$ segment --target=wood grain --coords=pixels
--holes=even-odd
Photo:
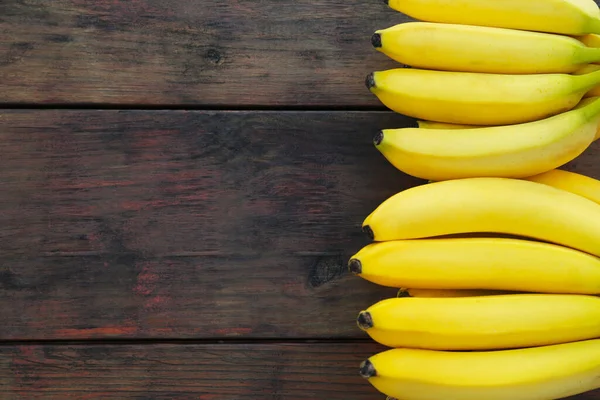
[[[385,398],[357,373],[360,361],[386,348],[370,343],[356,344],[328,344],[288,344],[154,345],[35,345],[0,347],[0,396],[4,399],[86,399],[134,399],[269,400],[293,400],[297,399],[324,400],[381,400]],[[600,390],[572,397],[572,400],[600,400]]]
[[[4,111],[0,117],[0,301],[8,307],[0,307],[0,339],[173,338],[252,337],[306,338],[365,337],[353,322],[359,310],[396,293],[347,274],[347,259],[369,241],[359,229],[363,219],[383,200],[400,190],[422,182],[396,171],[376,150],[371,141],[374,132],[384,127],[407,125],[409,119],[388,112],[299,112],[33,111]]]
[[[104,345],[20,346],[0,347],[0,398],[5,399],[159,399],[246,400],[339,399],[371,400],[382,397],[358,373],[360,361],[383,348],[370,344],[353,344],[271,345],[251,344],[229,345],[128,345],[108,346]]]
[[[395,67],[399,65],[376,51],[369,42],[374,30],[407,21],[407,17],[388,8],[382,1],[336,0],[65,0],[1,0],[0,8],[0,103],[179,105],[226,106],[380,106],[378,100],[366,90],[363,83],[366,75],[373,70]]]

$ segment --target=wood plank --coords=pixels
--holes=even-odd
[[[364,77],[373,70],[394,67],[399,65],[371,48],[370,38],[375,30],[409,20],[405,16],[390,9],[382,1],[336,0],[134,0],[34,0],[1,0],[0,5],[0,103],[97,104],[255,106],[380,106],[380,102],[364,88]]]
[[[297,399],[326,400],[372,400],[385,398],[357,373],[360,361],[386,348],[369,343],[359,344],[269,344],[185,345],[51,345],[0,346],[0,396],[6,400],[17,399],[147,399],[258,400],[293,400]],[[600,400],[600,391],[594,391],[570,398],[574,400]]]
[[[380,128],[408,124],[408,119],[389,112],[307,112],[33,111],[4,111],[0,117],[0,294],[0,339],[76,339],[114,337],[210,338],[219,337],[365,337],[353,320],[360,309],[395,293],[347,274],[346,260],[368,241],[359,228],[365,216],[386,198],[398,191],[421,182],[396,171],[375,149],[370,138]]]

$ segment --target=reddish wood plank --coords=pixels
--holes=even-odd
[[[2,0],[0,4],[0,90],[2,103],[184,104],[215,105],[250,105],[379,106],[380,102],[364,88],[364,77],[373,70],[399,65],[374,50],[369,41],[374,30],[407,21],[406,17],[390,9],[382,1],[334,0],[228,0],[38,0],[34,1]]]
[[[365,337],[353,322],[358,310],[394,293],[347,274],[346,260],[368,241],[359,229],[363,218],[379,203],[397,191],[421,182],[394,170],[372,145],[371,134],[382,127],[406,124],[408,119],[393,113],[344,112],[278,113],[269,112],[5,111],[0,117],[0,301],[7,306],[0,308],[0,339],[22,339],[130,337],[192,338],[197,337]]]
[[[371,343],[355,344],[270,344],[186,345],[43,345],[0,347],[0,396],[4,399],[134,399],[144,399],[259,400],[293,400],[297,399],[324,400],[372,400],[385,398],[358,374],[358,367],[363,359],[386,348]],[[570,398],[574,400],[600,400],[600,390]]]

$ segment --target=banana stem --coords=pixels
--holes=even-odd
[[[582,49],[581,55],[579,56],[577,61],[581,64],[597,63],[600,62],[600,47],[591,47],[587,46]]]
[[[591,97],[582,101],[582,111],[586,119],[592,119],[596,118],[597,120],[600,115],[600,97]]]
[[[600,70],[592,72],[586,74],[578,75],[572,75],[575,80],[574,87],[575,91],[582,91],[586,92],[592,89],[600,84]]]
[[[600,34],[600,18],[596,17],[597,18],[591,18],[589,23],[589,27],[588,29],[589,33],[598,34]]]

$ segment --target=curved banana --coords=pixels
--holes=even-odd
[[[404,347],[440,350],[488,350],[538,346],[563,343],[600,337],[600,298],[594,296],[559,294],[509,294],[500,295],[445,298],[426,298],[410,297],[385,299],[360,312],[357,318],[357,325],[377,342],[388,347]]]
[[[423,179],[438,181],[474,177],[493,177],[522,178],[539,174],[557,168],[574,159],[586,150],[595,139],[600,121],[600,96],[584,100],[573,110],[538,121],[514,125],[464,129],[431,129],[411,128],[389,129],[378,132],[374,138],[374,145],[390,163],[398,169],[410,175]]]
[[[403,348],[386,350],[371,357],[360,364],[360,375],[371,383],[379,391],[386,395],[404,400],[438,400],[442,399],[465,400],[553,400],[583,393],[600,387],[600,339],[589,340],[553,345],[520,349],[490,351],[456,352]]]
[[[416,124],[418,128],[425,129],[445,129],[449,130],[464,129],[470,129],[487,127],[491,127],[490,125],[486,126],[480,125],[474,125],[454,124],[422,120],[415,120]],[[599,87],[592,89],[591,93],[594,95],[587,96],[587,93],[585,97],[596,97],[600,96],[600,85]],[[595,138],[596,141],[600,136],[600,123]],[[594,70],[600,70],[600,65],[589,65],[593,67],[598,67]]]
[[[589,33],[600,33],[600,13],[597,6],[593,0],[496,0],[492,1],[472,0],[386,0],[390,8],[422,21],[506,28],[521,30],[557,33],[569,35],[583,35]]]
[[[456,124],[479,125],[503,125],[532,122],[570,110],[577,105],[586,93],[600,84],[600,71],[580,75],[570,74],[537,74],[519,75],[440,71],[411,68],[398,68],[370,73],[365,80],[366,87],[390,110],[418,119]]]
[[[600,204],[600,181],[584,175],[559,169],[555,169],[541,174],[525,178],[527,180],[544,184],[579,195]]]
[[[600,35],[591,33],[593,34],[579,35],[573,35],[572,37],[581,42],[588,47],[600,47]]]
[[[575,75],[582,75],[587,74],[598,71],[600,70],[600,65],[598,64],[589,64],[574,72]],[[591,97],[600,96],[600,85],[598,85],[593,88],[584,95],[584,98]]]
[[[413,240],[395,240],[372,243],[364,247],[349,259],[348,268],[354,274],[368,281],[382,286],[400,288],[410,288],[408,294],[419,289],[468,290],[496,290],[522,292],[589,294],[600,294],[600,258],[563,246],[529,240],[501,238],[468,238],[446,239],[433,238]]]
[[[588,47],[579,40],[567,36],[510,29],[464,25],[421,22],[407,22],[384,29],[377,30],[371,38],[372,45],[378,50],[392,59],[415,68],[450,71],[475,72],[511,74],[571,73],[592,62],[600,61],[600,48]]]
[[[363,231],[376,241],[423,238],[452,234],[479,232],[491,232],[528,237],[559,244],[600,256],[600,206],[588,199],[544,184],[517,179],[482,177],[442,181],[413,187],[392,196],[379,205],[363,222]],[[419,287],[404,282],[400,287]]]
[[[400,288],[396,296],[400,298],[406,297],[429,298],[444,298],[467,297],[485,296],[509,294],[517,294],[522,292],[512,291],[491,290],[479,289],[442,289]]]

